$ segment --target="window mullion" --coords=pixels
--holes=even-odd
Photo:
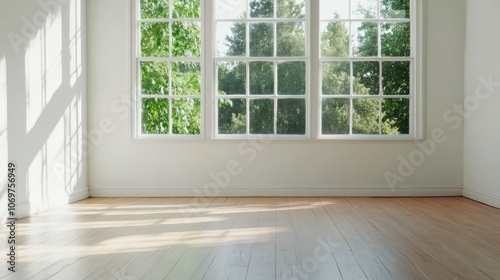
[[[310,137],[315,139],[319,138],[321,131],[321,113],[322,109],[321,86],[320,88],[321,79],[320,44],[321,44],[320,29],[320,6],[319,1],[308,1],[309,6],[308,12],[309,10],[308,23],[308,32],[306,42],[308,46],[309,68],[308,87],[310,104],[308,112],[310,129]]]
[[[214,138],[216,129],[216,118],[214,117],[217,113],[217,108],[216,87],[217,67],[216,62],[214,65],[214,55],[215,43],[213,29],[214,31],[213,1],[202,1],[203,4],[201,14],[202,30],[202,60],[201,71],[202,69],[201,103],[204,110],[201,115],[202,125],[202,135],[206,138]]]

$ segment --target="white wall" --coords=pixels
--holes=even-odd
[[[88,197],[86,162],[84,151],[83,134],[86,129],[86,119],[85,10],[86,4],[80,0],[22,0],[18,1],[0,0],[0,89],[0,193],[1,221],[5,222],[7,205],[7,162],[16,163],[17,184],[16,189],[18,218]]]
[[[463,128],[452,129],[450,121],[446,122],[442,116],[453,104],[463,102],[463,63],[465,24],[465,0],[437,0],[427,1],[427,70],[426,117],[427,137],[436,129],[440,129],[447,141],[436,146],[412,174],[393,187],[389,186],[384,175],[387,171],[398,175],[399,156],[408,159],[410,154],[419,149],[414,142],[279,141],[257,146],[261,151],[247,141],[224,140],[162,141],[133,141],[130,137],[130,116],[126,103],[130,96],[130,22],[129,1],[117,0],[88,0],[89,32],[88,56],[89,66],[89,134],[92,141],[89,162],[89,183],[92,196],[204,195],[204,191],[212,195],[461,195],[463,180]],[[239,174],[217,183],[209,173],[224,171],[228,162],[238,163],[241,170]],[[223,187],[216,190],[203,187],[216,185]]]
[[[498,14],[500,10],[500,2],[495,0],[468,0],[467,5],[467,23],[466,36],[467,40],[465,61],[466,65],[465,72],[465,104],[469,110],[470,116],[465,123],[465,155],[464,166],[465,170],[464,183],[464,195],[474,199],[500,208],[500,128],[499,124],[500,116],[500,55],[498,51],[500,46],[500,35],[498,28],[500,21]],[[484,80],[492,82],[491,86]]]

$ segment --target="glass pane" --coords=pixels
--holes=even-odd
[[[217,56],[246,56],[246,23],[230,22],[217,22]]]
[[[380,101],[377,99],[370,99],[362,98],[360,99],[354,99],[353,102],[353,129],[352,127],[353,134],[379,134],[379,105]]]
[[[278,0],[277,3],[277,17],[280,18],[303,18],[305,15],[305,1],[303,0],[292,0],[294,1],[286,0]]]
[[[200,57],[201,47],[201,31],[199,23],[191,22],[172,22],[172,57]]]
[[[140,1],[141,11],[141,18],[144,19],[165,18],[169,18],[169,1],[167,0],[142,0]]]
[[[399,62],[393,61],[395,62],[382,62],[382,80],[383,94],[388,95],[410,95],[410,62],[401,61]]]
[[[246,62],[218,62],[218,95],[246,95]]]
[[[141,94],[169,94],[169,71],[168,62],[140,62],[141,74]]]
[[[277,125],[277,134],[300,135],[304,135],[306,131],[306,103],[305,99],[278,99]]]
[[[410,23],[383,23],[381,26],[381,48],[382,56],[409,57],[410,55]]]
[[[323,62],[322,65],[322,94],[327,95],[332,95],[330,94],[339,95],[350,95],[350,62]]]
[[[274,95],[274,62],[250,62],[250,94],[256,94],[263,95],[261,94]]]
[[[201,95],[201,67],[200,63],[196,62],[176,62],[172,64],[172,95]]]
[[[369,62],[353,62],[353,93],[356,95],[378,95],[380,87],[379,72],[380,74],[379,62],[367,61]]]
[[[250,16],[253,18],[270,18],[274,17],[274,0],[250,0]]]
[[[384,18],[410,18],[410,0],[393,0],[389,1],[381,1],[381,17]]]
[[[141,53],[142,57],[169,57],[169,23],[141,23]]]
[[[321,48],[322,56],[329,57],[349,57],[349,22],[331,22],[329,23],[321,23]]]
[[[250,24],[250,56],[257,57],[273,56],[273,48],[274,44],[273,43],[274,39],[273,30],[273,24],[269,23],[257,23],[253,24]]]
[[[305,30],[304,23],[298,23],[294,22],[290,23],[285,23],[281,22],[277,24],[277,56],[305,56]]]
[[[279,62],[278,65],[278,94],[283,95],[305,95],[306,83],[306,62]]]
[[[142,100],[142,130],[143,134],[169,134],[169,99],[147,98]]]
[[[382,133],[387,135],[394,135],[409,134],[410,130],[410,99],[405,99],[398,98],[396,99],[382,99],[382,114],[383,118],[382,123]]]
[[[274,100],[270,99],[256,99],[254,100],[250,100],[250,134],[274,134]]]
[[[351,0],[351,11],[352,19],[364,19],[377,18],[378,16],[378,0]]]
[[[218,128],[219,134],[246,134],[246,99],[219,99],[218,106]]]
[[[246,0],[217,0],[215,6],[216,18],[219,19],[230,19],[245,18],[246,6]]]
[[[173,0],[173,18],[200,18],[200,0]]]
[[[349,19],[349,1],[347,0],[320,0],[320,18],[323,19]]]
[[[353,22],[351,26],[352,36],[352,50],[353,56],[365,57],[374,56],[378,56],[378,24],[373,22]]]
[[[200,134],[201,112],[201,104],[200,99],[186,98],[181,99],[172,99],[172,130],[173,134],[180,135],[196,135]]]
[[[350,104],[349,99],[323,99],[322,106],[322,134],[330,135],[335,134],[349,134],[350,116]]]

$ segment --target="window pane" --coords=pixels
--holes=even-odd
[[[323,19],[348,19],[350,18],[349,13],[349,1],[347,0],[320,0],[320,18]]]
[[[349,134],[350,116],[350,104],[349,99],[323,99],[322,106],[322,133],[327,135],[330,134]]]
[[[305,99],[278,99],[277,126],[278,134],[304,135],[306,131],[306,104]]]
[[[167,99],[147,98],[142,100],[142,132],[145,134],[169,134],[169,100]]]
[[[197,62],[176,62],[172,64],[172,95],[201,95],[201,64]]]
[[[410,62],[400,61],[393,61],[391,62],[382,62],[382,77],[383,95],[410,95]]]
[[[349,57],[349,22],[331,22],[329,23],[321,23],[321,46],[322,56],[331,57]]]
[[[200,57],[201,47],[201,33],[200,24],[192,22],[172,22],[172,57]]]
[[[382,99],[382,114],[383,118],[382,129],[382,133],[385,134],[392,135],[409,134],[410,128],[409,126],[410,122],[410,99],[405,99],[398,98],[396,99]]]
[[[246,56],[246,24],[237,22],[218,22],[217,25],[217,56]]]
[[[306,62],[279,62],[278,65],[278,94],[283,95],[305,95],[306,83]]]
[[[141,94],[169,94],[169,71],[168,62],[140,62],[141,74]]]
[[[305,56],[305,32],[304,23],[285,23],[281,22],[277,24],[277,56]]]
[[[277,8],[277,17],[280,18],[301,18],[305,17],[305,1],[303,0],[296,0],[292,1],[288,0],[278,0],[277,3],[278,7]]]
[[[173,0],[173,18],[200,18],[200,0]]]
[[[215,6],[216,18],[219,19],[232,19],[243,18],[245,17],[246,7],[246,0],[217,0]]]
[[[273,24],[269,23],[256,23],[254,24],[250,24],[250,56],[256,57],[260,57],[273,56],[273,50],[274,46],[273,43],[274,39],[273,30]]]
[[[353,56],[366,57],[374,56],[378,56],[378,24],[373,22],[353,22],[351,26],[353,43],[352,41],[352,50]]]
[[[410,55],[410,23],[385,23],[381,25],[381,36],[382,56],[409,57]]]
[[[250,62],[250,94],[257,94],[261,95],[263,94],[270,95],[274,95],[274,69],[273,71],[274,63],[272,62]]]
[[[181,99],[172,99],[172,130],[173,134],[180,135],[196,135],[200,134],[201,113],[201,104],[200,99],[186,98]]]
[[[142,0],[140,1],[141,11],[141,18],[144,19],[165,18],[169,18],[169,1],[167,0]]]
[[[322,65],[322,94],[327,95],[335,94],[336,95],[350,95],[350,62],[323,62]]]
[[[353,134],[379,134],[379,105],[380,101],[377,99],[371,99],[362,98],[358,99],[353,99]]]
[[[141,55],[144,57],[169,57],[169,23],[141,23]]]
[[[253,18],[272,18],[274,14],[274,0],[250,0],[250,16]]]
[[[219,134],[246,134],[246,99],[219,99],[218,106],[218,128]]]
[[[380,71],[379,66],[379,62],[375,61],[376,62],[371,61],[367,62],[353,62],[353,93],[356,95],[378,95],[380,87],[379,74]]]
[[[353,19],[362,19],[377,18],[378,16],[377,10],[378,6],[378,0],[351,0],[351,14]]]
[[[255,99],[250,101],[250,134],[274,134],[274,99]]]
[[[393,0],[389,1],[381,1],[381,17],[384,18],[410,18],[410,0]]]
[[[242,62],[218,62],[218,95],[246,95],[246,63]]]

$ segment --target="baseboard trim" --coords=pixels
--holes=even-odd
[[[499,196],[486,192],[473,188],[468,187],[464,187],[463,192],[463,196],[482,203],[498,208],[500,208],[500,196]]]
[[[38,206],[36,209],[32,209],[31,205],[29,201],[24,201],[16,205],[16,218],[20,219],[42,212],[65,205],[73,203],[90,197],[90,192],[88,188],[83,190],[75,191],[68,195],[62,195],[58,198],[46,199],[42,201],[37,202]]]
[[[141,189],[119,188],[102,188],[90,187],[90,197],[213,197],[217,196],[221,197],[260,196],[328,196],[351,197],[394,197],[427,196],[462,196],[463,188],[454,186],[456,187],[417,188],[419,187],[411,188],[227,188],[216,190],[210,189],[205,193],[203,189],[181,188],[167,188]]]

